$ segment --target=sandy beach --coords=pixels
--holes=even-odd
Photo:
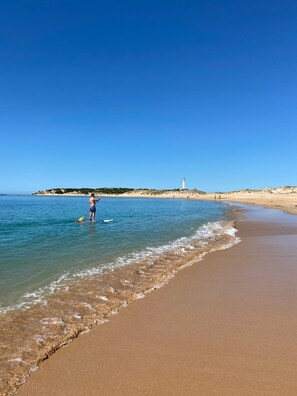
[[[20,395],[157,395],[297,395],[297,387],[295,375],[297,369],[296,356],[297,321],[296,316],[297,282],[297,221],[295,216],[276,210],[253,207],[240,209],[240,218],[237,223],[238,235],[243,241],[231,248],[208,254],[204,259],[178,273],[168,284],[131,304],[108,322],[77,338],[73,343],[61,349],[43,363],[40,367],[19,390]]]
[[[297,188],[295,187],[290,188],[282,187],[280,188],[258,190],[243,190],[235,192],[212,193],[200,194],[192,190],[179,191],[172,193],[170,192],[153,196],[144,192],[142,194],[136,193],[128,193],[123,195],[133,197],[144,197],[167,198],[195,199],[202,200],[207,200],[228,201],[242,203],[250,205],[258,205],[270,208],[280,209],[293,214],[297,214]]]
[[[280,209],[293,214],[297,214],[297,194],[295,193],[292,194],[288,193],[279,193],[257,192],[242,192],[240,193],[221,194],[221,199],[230,201],[234,202],[243,203],[251,205],[260,205],[269,208],[273,208]]]

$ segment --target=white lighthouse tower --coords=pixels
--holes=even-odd
[[[186,190],[186,180],[184,177],[182,180],[182,190]]]

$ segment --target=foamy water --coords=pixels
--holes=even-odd
[[[200,260],[210,251],[227,248],[238,242],[233,225],[231,209],[218,203],[181,200],[131,199],[102,199],[100,218],[115,218],[113,224],[77,224],[73,221],[80,216],[86,205],[86,198],[5,197],[1,203],[2,215],[8,211],[10,206],[20,205],[18,215],[13,218],[15,225],[1,220],[1,254],[0,271],[1,275],[0,334],[0,362],[1,394],[12,392],[18,384],[22,383],[42,360],[83,332],[104,321],[134,300],[167,283],[179,270]]]

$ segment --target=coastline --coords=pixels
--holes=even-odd
[[[26,218],[26,209],[33,220],[25,226],[12,228],[15,245],[28,274],[20,273],[21,265],[8,249],[2,249],[2,263],[6,262],[6,267],[14,270],[15,280],[29,279],[32,274],[48,269],[52,271],[59,267],[51,282],[46,277],[42,283],[35,283],[19,292],[19,299],[10,299],[9,291],[13,289],[9,284],[5,287],[5,272],[2,279],[1,319],[0,394],[11,394],[13,389],[23,383],[38,366],[58,349],[119,311],[128,304],[168,282],[180,269],[202,258],[208,252],[230,246],[237,241],[234,226],[234,212],[230,206],[213,204],[212,202],[161,200],[156,201],[143,199],[131,200],[106,200],[111,212],[116,214],[117,221],[110,226],[76,225],[69,217],[69,212],[61,216],[65,200],[74,208],[71,213],[73,217],[86,199],[49,198],[36,200],[33,196],[31,199],[19,200],[21,217]],[[21,250],[17,247],[26,239],[26,229],[30,239],[39,240],[41,247],[36,246],[36,251]],[[43,211],[45,200],[49,216],[60,219],[49,224],[43,219],[36,223],[35,218],[41,207]],[[48,241],[50,235],[57,236]],[[68,260],[63,260],[66,253]]]
[[[108,322],[77,338],[74,342],[58,351],[39,368],[19,390],[19,395],[114,395],[136,395],[140,394],[185,395],[193,394],[215,395],[219,394],[238,395],[295,395],[297,391],[295,379],[296,366],[294,348],[297,327],[295,312],[297,269],[295,264],[297,252],[297,227],[295,217],[282,212],[260,208],[240,208],[241,217],[237,225],[242,242],[228,249],[210,253],[201,261],[180,271],[168,284],[128,306]]]
[[[102,195],[98,194],[98,196],[104,197],[123,198],[149,198],[156,199],[154,198],[173,199],[184,199],[205,200],[222,202],[223,201],[227,201],[241,203],[255,206],[263,206],[269,208],[280,209],[292,214],[297,214],[297,193],[275,193],[259,191],[245,191],[225,193],[212,193],[200,194],[191,190],[186,190],[184,191],[178,191],[154,194],[145,192],[146,191],[140,192],[127,193],[119,195]],[[87,197],[87,195],[81,194],[75,194],[69,193],[61,195],[57,194],[45,193],[47,194],[34,194],[35,196],[54,197]]]

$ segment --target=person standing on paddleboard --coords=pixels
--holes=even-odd
[[[91,193],[91,196],[89,201],[90,207],[90,216],[89,220],[91,221],[95,221],[96,211],[96,203],[101,199],[95,199],[95,194],[93,193]]]

